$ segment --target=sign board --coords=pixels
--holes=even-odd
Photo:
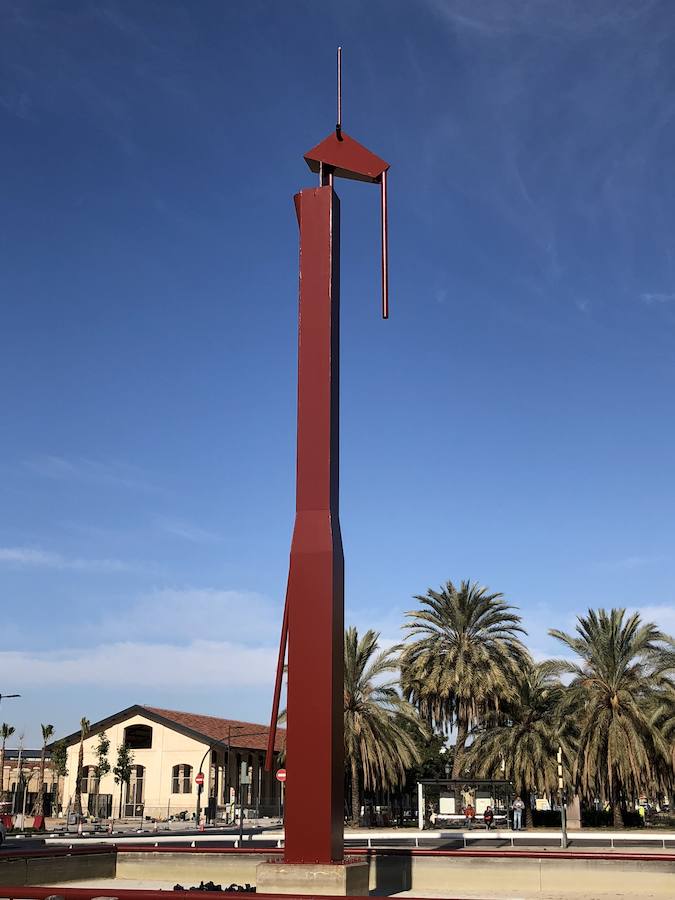
[[[286,780],[286,770],[284,769],[279,769],[276,773],[276,779],[280,782],[284,783]]]
[[[195,783],[201,787],[204,783],[204,774],[200,771],[195,777]]]

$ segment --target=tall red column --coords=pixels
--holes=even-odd
[[[288,610],[288,691],[287,772],[285,812],[285,862],[290,863],[329,863],[343,860],[344,782],[344,686],[343,557],[338,508],[339,449],[339,200],[331,185],[301,191],[295,198],[300,238],[297,469],[296,515],[291,551],[287,598]]]

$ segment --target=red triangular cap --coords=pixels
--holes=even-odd
[[[343,132],[339,140],[335,131],[311,150],[306,153],[304,157],[311,171],[318,173],[321,163],[330,166],[334,171],[335,176],[339,177],[376,183],[390,165]]]

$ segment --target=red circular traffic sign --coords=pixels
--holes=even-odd
[[[279,769],[276,773],[276,778],[279,782],[283,782],[282,783],[286,781],[286,770],[284,769]]]
[[[200,771],[195,777],[195,783],[201,787],[204,783],[204,774]]]

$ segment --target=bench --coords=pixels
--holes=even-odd
[[[430,818],[432,825],[436,827],[446,823],[451,826],[455,825],[462,828],[466,822],[466,818],[463,814],[433,813]],[[493,827],[500,825],[508,828],[508,818],[506,814],[500,813],[494,813]],[[472,821],[474,826],[483,827],[487,830],[482,814],[477,814]]]

